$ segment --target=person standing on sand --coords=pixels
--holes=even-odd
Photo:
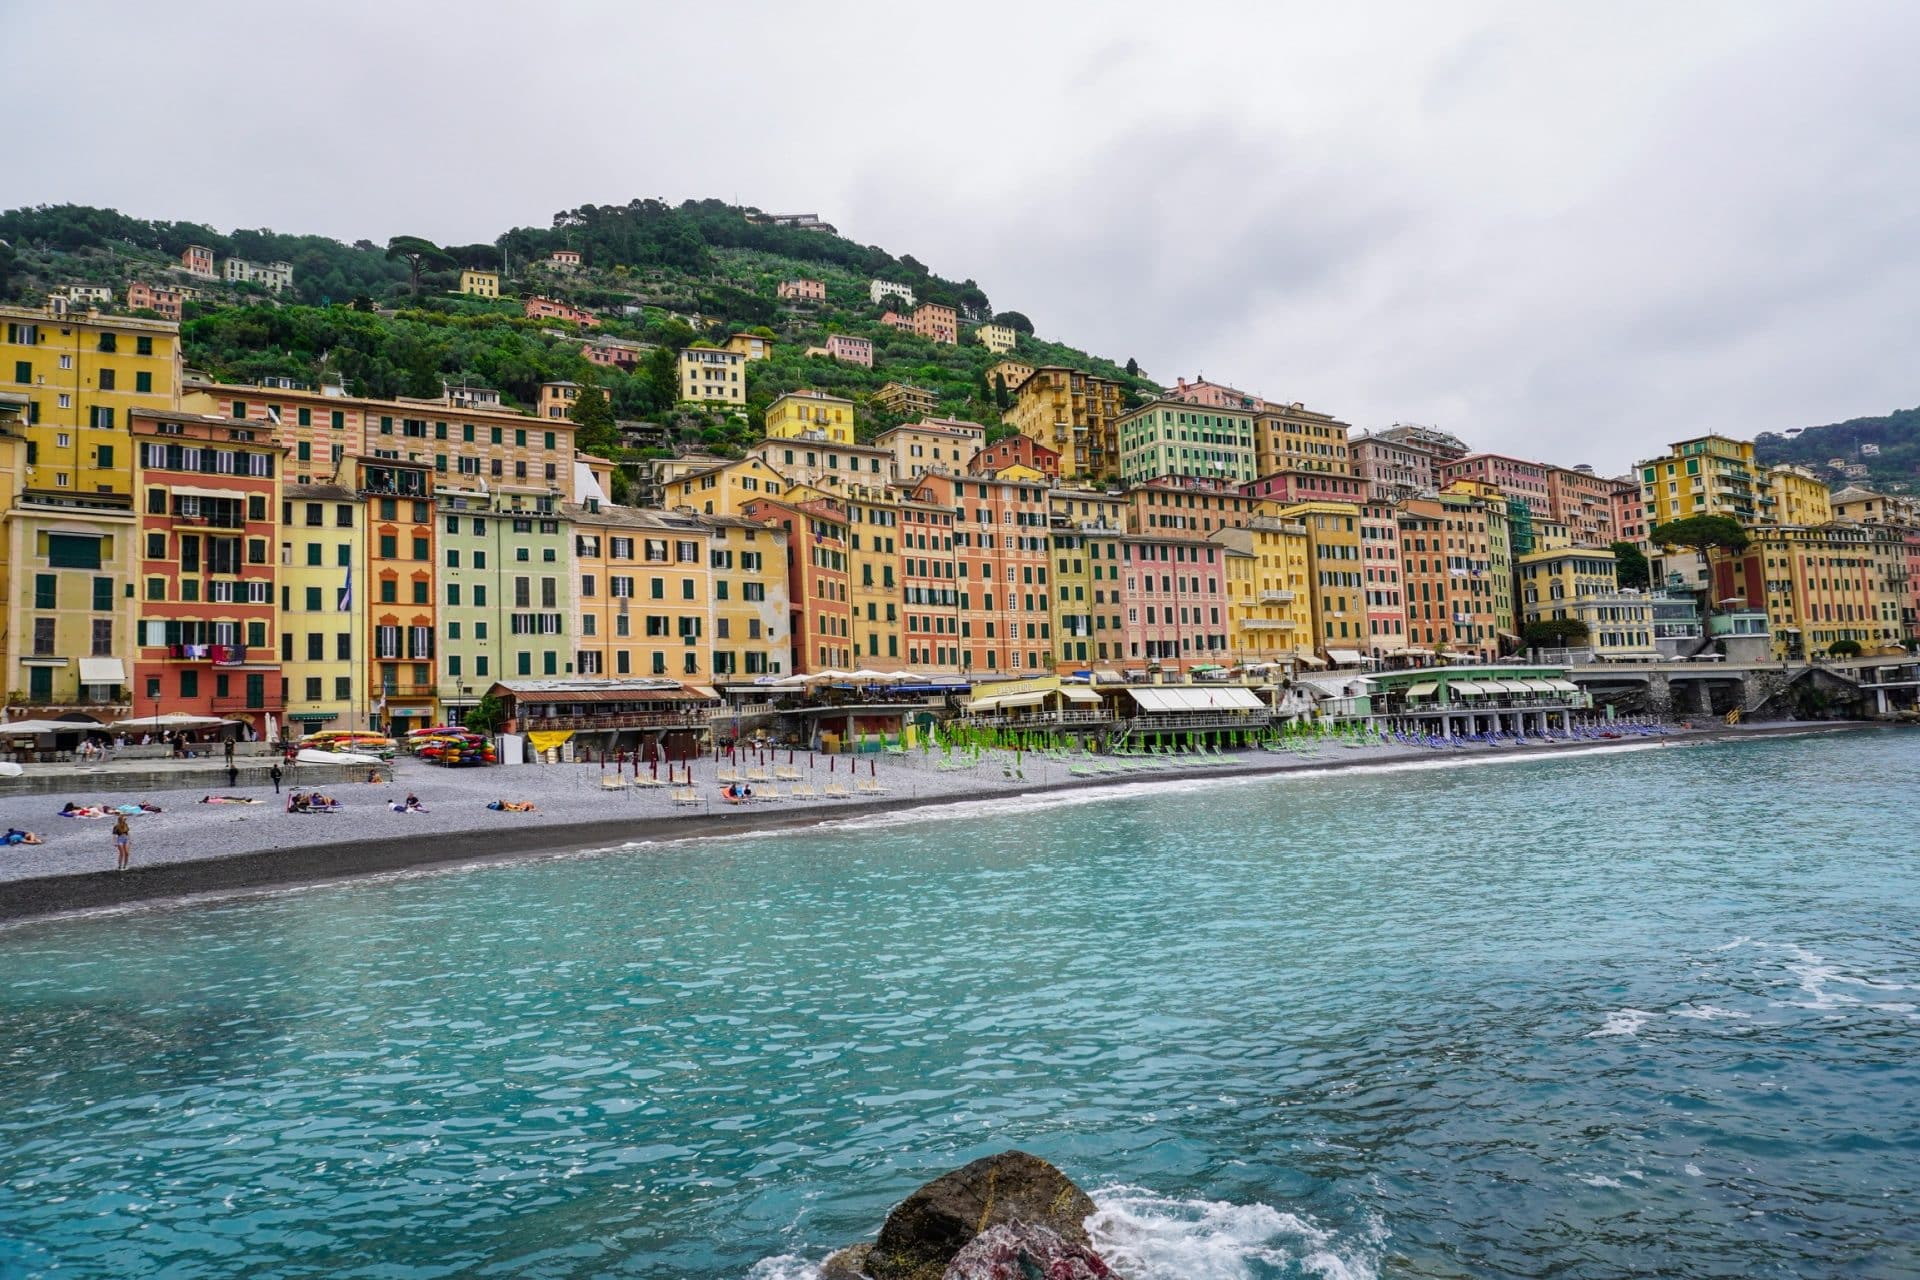
[[[231,770],[234,764],[236,747],[235,742],[232,738],[227,738],[224,744],[224,754],[226,762]]]
[[[117,854],[117,871],[124,871],[128,869],[130,857],[130,827],[125,814],[120,814],[113,828],[112,833]]]
[[[280,794],[280,784],[283,777],[281,766],[277,763],[271,767],[269,774],[276,795]]]

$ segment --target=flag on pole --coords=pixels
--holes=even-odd
[[[345,583],[339,594],[337,612],[351,612],[352,606],[352,568],[350,564],[347,568]]]

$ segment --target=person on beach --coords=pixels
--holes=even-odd
[[[125,814],[118,816],[112,831],[117,857],[117,871],[124,871],[128,869],[130,857],[130,828]]]
[[[36,845],[44,843],[43,839],[36,833],[10,827],[4,834],[0,834],[0,844],[11,845],[23,844]]]
[[[236,748],[234,739],[228,738],[224,744],[224,756],[230,770],[234,764]]]
[[[271,767],[269,775],[276,795],[280,793],[280,784],[283,777],[281,766],[277,763]]]
[[[229,753],[227,765],[227,770],[230,789],[237,787],[238,771],[237,766],[234,762],[231,753]]]

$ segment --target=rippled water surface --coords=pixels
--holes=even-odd
[[[1899,1276],[1920,1272],[1920,736],[1890,731],[1130,790],[1083,803],[1006,802],[760,838],[677,845],[0,930],[0,1275],[330,1277],[803,1277],[831,1248],[871,1233],[890,1204],[927,1176],[1010,1145],[1052,1157],[1098,1195],[1097,1235],[1136,1280],[1248,1276]]]

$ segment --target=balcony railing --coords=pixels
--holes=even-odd
[[[1264,727],[1271,721],[1272,713],[1263,707],[1259,711],[1250,710],[1234,712],[1151,714],[1138,716],[1127,722],[1130,731],[1153,732],[1168,730],[1233,728],[1240,729]]]
[[[436,696],[437,686],[430,684],[393,683],[380,686],[377,691],[379,696],[391,698],[419,698]]]
[[[1263,590],[1258,593],[1258,600],[1263,603],[1290,603],[1296,598],[1296,593],[1291,590]]]
[[[993,712],[968,717],[973,723],[999,727],[1011,727],[1045,725],[1091,725],[1109,723],[1117,718],[1113,713],[1105,710],[1070,710],[1030,713],[1026,714]]]
[[[596,730],[636,728],[699,729],[708,724],[705,707],[680,712],[658,713],[588,713],[530,717],[505,721],[505,729],[509,732],[530,732],[548,730]]]

